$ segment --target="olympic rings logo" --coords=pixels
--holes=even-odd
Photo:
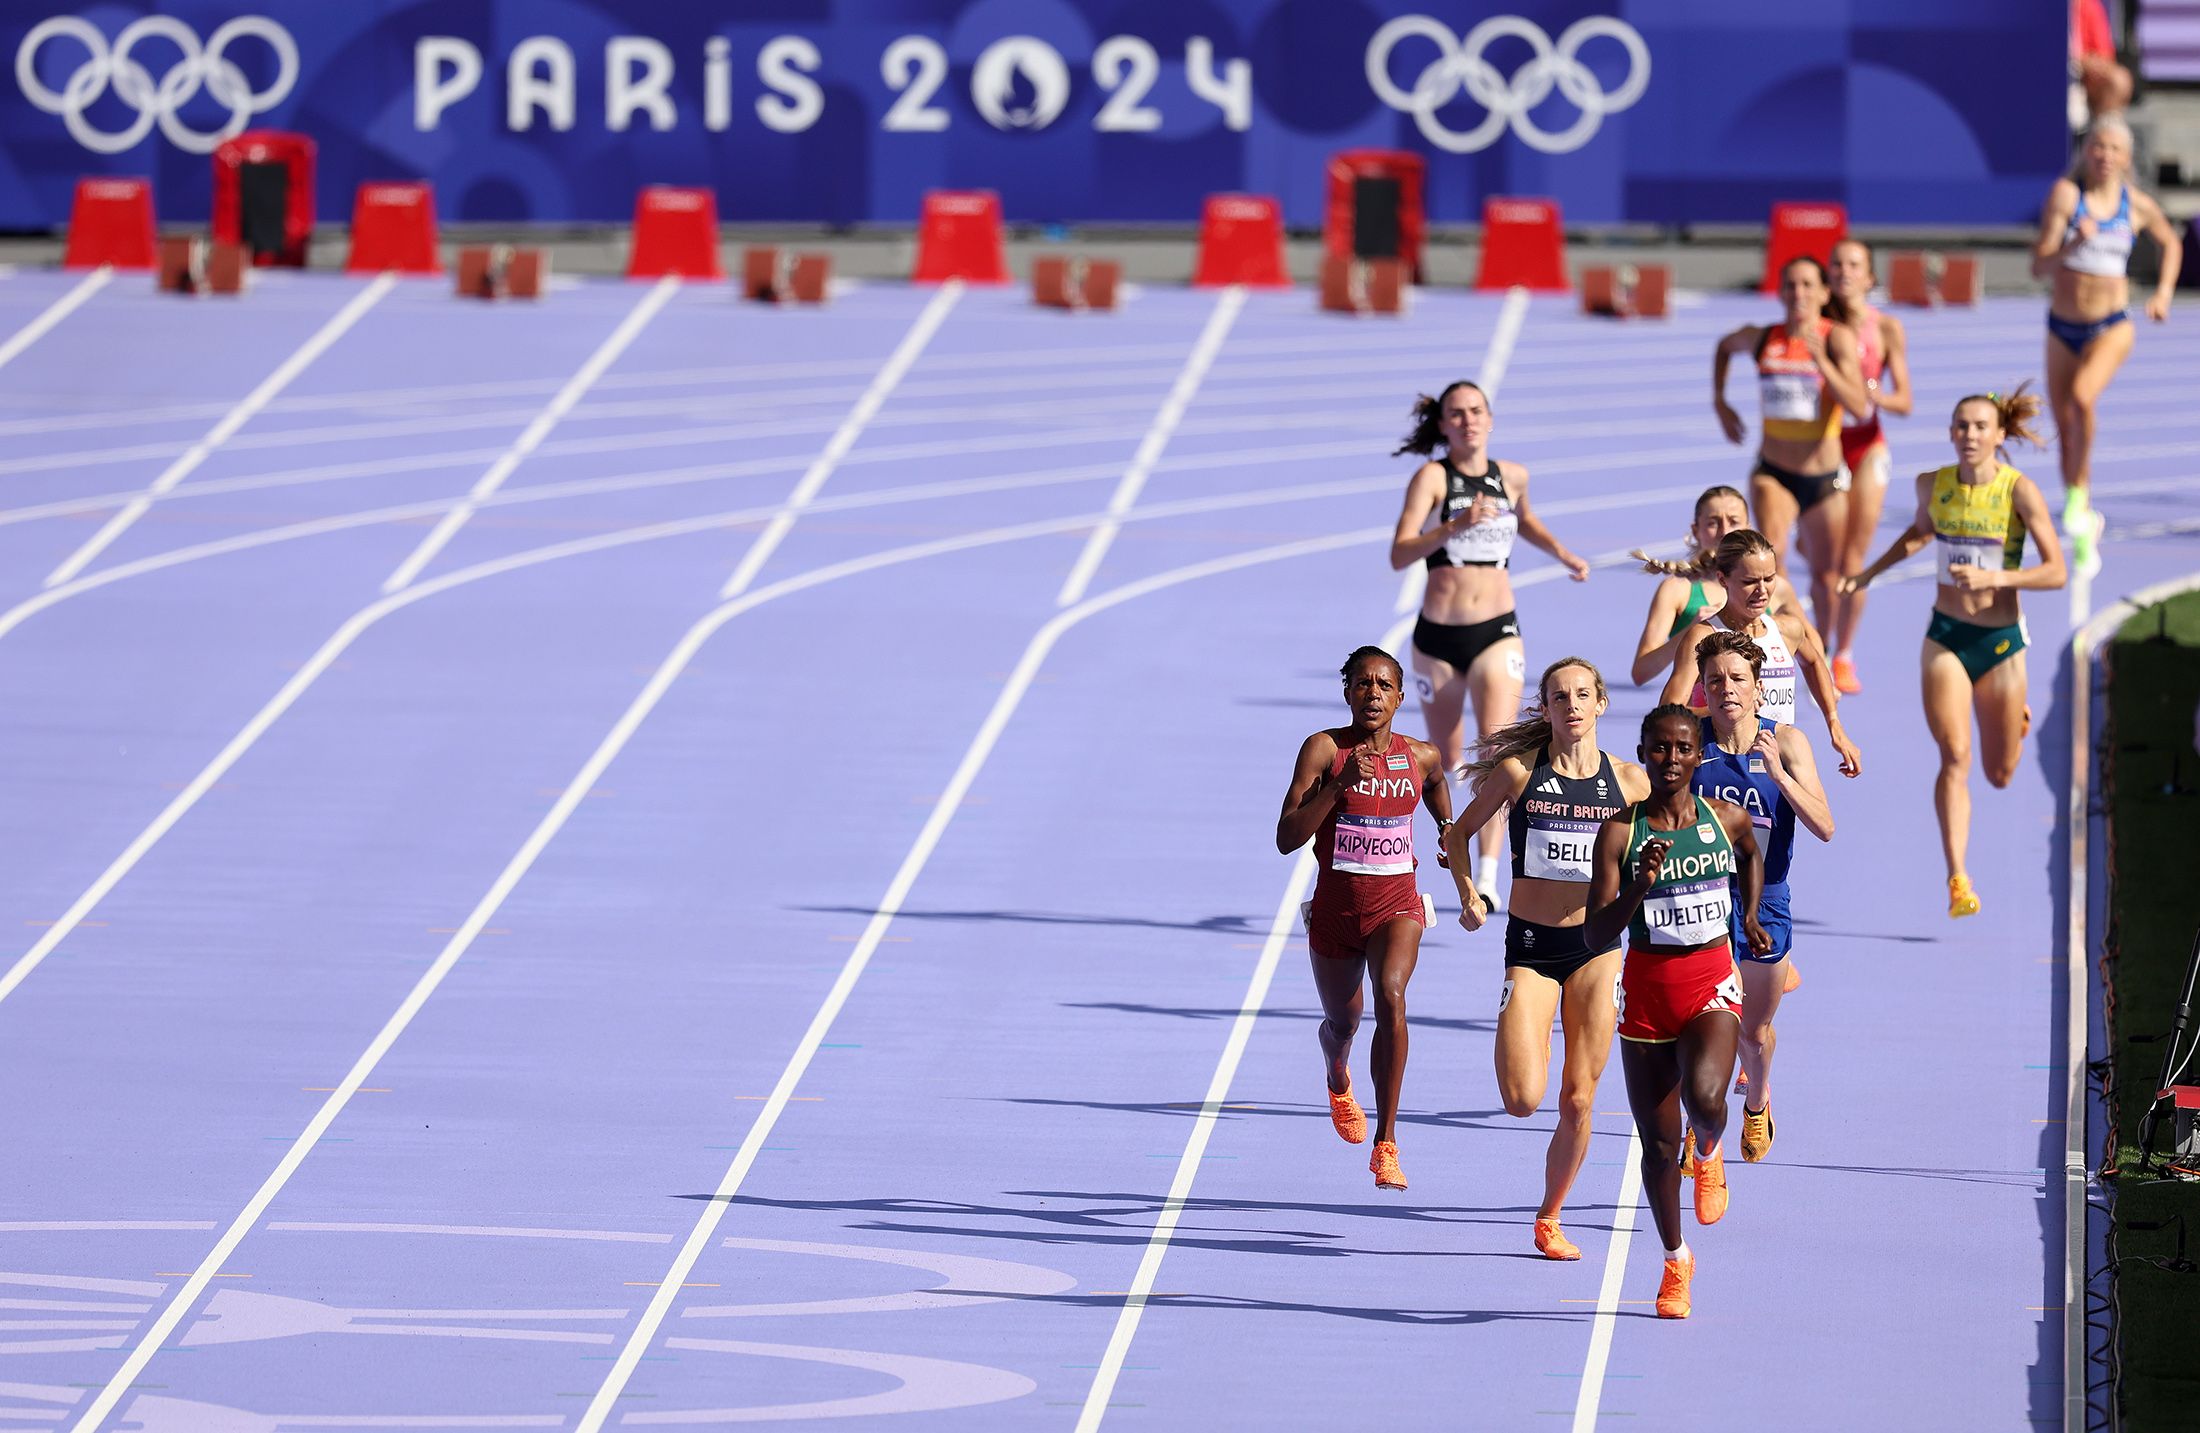
[[[1508,124],[1523,142],[1545,153],[1567,153],[1589,142],[1606,115],[1631,107],[1647,88],[1651,66],[1648,48],[1639,33],[1620,19],[1602,16],[1584,18],[1567,27],[1555,44],[1535,22],[1514,15],[1486,18],[1458,39],[1444,23],[1427,16],[1403,16],[1385,23],[1371,38],[1365,57],[1366,76],[1375,94],[1390,108],[1412,114],[1423,136],[1435,147],[1457,155],[1480,151],[1495,141]],[[1615,39],[1628,53],[1628,74],[1618,88],[1607,93],[1595,74],[1576,58],[1581,46],[1595,38]],[[1421,71],[1409,92],[1394,84],[1388,68],[1393,48],[1409,36],[1431,40],[1441,53]],[[1519,38],[1531,47],[1534,55],[1508,82],[1482,56],[1490,42],[1505,37]],[[1580,113],[1573,123],[1554,132],[1538,126],[1529,115],[1556,88]],[[1488,112],[1484,120],[1463,133],[1438,120],[1437,111],[1463,93]]]
[[[52,17],[31,29],[17,50],[16,75],[21,92],[38,108],[62,117],[72,135],[86,148],[104,154],[120,153],[142,142],[156,122],[171,142],[187,151],[205,154],[241,131],[254,114],[271,109],[289,95],[297,78],[300,57],[294,40],[282,26],[263,16],[238,17],[220,26],[203,45],[189,25],[171,16],[149,14],[124,27],[111,47],[98,29],[79,16]],[[57,93],[39,80],[36,61],[42,46],[54,37],[76,40],[90,53]],[[265,90],[254,90],[245,75],[225,54],[231,43],[246,37],[258,38],[274,52],[278,73]],[[227,122],[211,134],[194,130],[180,119],[178,111],[203,89],[231,112]],[[94,126],[85,113],[111,85],[117,98],[138,110],[137,118],[119,133]],[[153,36],[171,41],[183,55],[158,81],[131,55],[135,46]]]

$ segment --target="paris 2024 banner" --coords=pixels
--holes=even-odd
[[[0,7],[0,42],[14,63],[0,87],[0,229],[44,229],[65,223],[74,181],[91,174],[151,176],[164,221],[206,217],[213,146],[245,128],[301,131],[317,141],[319,212],[342,217],[361,181],[427,178],[446,221],[625,221],[644,183],[709,185],[728,220],[908,223],[928,188],[993,188],[1012,222],[1188,224],[1210,192],[1274,194],[1294,226],[1320,223],[1326,158],[1343,148],[1397,148],[1427,156],[1431,221],[1473,221],[1491,194],[1555,196],[1571,224],[1761,222],[1775,199],[1841,200],[1859,223],[1999,225],[2027,221],[2067,155],[2063,0],[1519,0],[1440,4],[1421,0],[537,0],[171,0],[156,6],[12,0]]]

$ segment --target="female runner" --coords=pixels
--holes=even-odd
[[[1641,768],[1600,751],[1596,723],[1610,702],[1600,673],[1585,659],[1569,656],[1546,669],[1539,684],[1540,713],[1482,738],[1468,773],[1477,781],[1471,803],[1445,839],[1462,906],[1461,924],[1471,931],[1482,926],[1488,910],[1464,874],[1464,835],[1510,806],[1512,877],[1495,1056],[1499,1091],[1508,1114],[1525,1119],[1539,1110],[1547,1086],[1553,1014],[1563,1021],[1565,1048],[1557,1127],[1547,1151],[1543,1195],[1534,1226],[1534,1244],[1548,1259],[1577,1260],[1581,1252],[1561,1231],[1560,1210],[1589,1148],[1595,1091],[1608,1057],[1616,1018],[1613,991],[1621,957],[1616,940],[1594,948],[1582,939],[1591,846],[1599,824],[1649,792]]]
[[[2035,278],[2053,277],[2046,346],[2047,389],[2056,421],[2064,494],[2063,525],[2078,572],[2089,576],[2098,569],[2097,541],[2103,522],[2090,506],[2090,464],[2097,402],[2134,345],[2126,271],[2136,231],[2152,233],[2162,250],[2160,275],[2144,310],[2154,322],[2166,321],[2181,265],[2181,240],[2156,201],[2130,184],[2131,130],[2118,114],[2098,117],[2088,129],[2075,175],[2057,180],[2044,206],[2031,269]]]
[[[1745,528],[1724,536],[1712,555],[1712,565],[1722,576],[1727,603],[1719,612],[1695,623],[1682,635],[1672,671],[1660,699],[1672,703],[1700,701],[1696,646],[1714,630],[1734,630],[1752,638],[1765,651],[1762,715],[1775,723],[1792,724],[1796,717],[1798,672],[1823,712],[1842,773],[1850,778],[1861,774],[1860,753],[1848,737],[1838,715],[1839,698],[1816,631],[1795,612],[1770,608],[1777,581],[1775,553],[1766,536]],[[1683,564],[1651,564],[1653,571],[1685,571]]]
[[[1748,508],[1741,492],[1721,484],[1707,489],[1697,498],[1689,533],[1693,553],[1684,563],[1677,565],[1656,559],[1639,549],[1630,554],[1649,565],[1645,569],[1663,575],[1654,592],[1629,675],[1634,685],[1641,687],[1671,666],[1684,633],[1707,612],[1718,612],[1726,603],[1725,590],[1713,565],[1713,552],[1727,533],[1748,527]],[[1784,577],[1779,577],[1770,611],[1792,610],[1800,605],[1793,589]]]
[[[1757,920],[1764,869],[1747,813],[1737,806],[1700,796],[1691,785],[1700,757],[1698,717],[1686,708],[1664,703],[1645,716],[1639,750],[1650,788],[1649,796],[1603,823],[1595,840],[1586,939],[1595,948],[1629,932],[1619,994],[1623,1073],[1642,1146],[1641,1171],[1666,1259],[1655,1309],[1661,1318],[1687,1318],[1694,1261],[1680,1227],[1682,1107],[1699,1142],[1694,1207],[1700,1225],[1721,1219],[1729,1202],[1720,1143],[1727,1119],[1725,1085],[1734,1065],[1742,995],[1729,942],[1738,879],[1742,928],[1750,949],[1763,954],[1772,942]]]
[[[1320,874],[1306,916],[1315,982],[1325,1015],[1318,1032],[1327,1068],[1332,1121],[1341,1137],[1355,1145],[1366,1138],[1366,1117],[1351,1092],[1349,1054],[1363,1011],[1362,976],[1372,976],[1376,994],[1371,1064],[1379,1100],[1377,1138],[1369,1165],[1379,1189],[1405,1190],[1395,1139],[1395,1125],[1408,1046],[1404,999],[1428,916],[1414,879],[1413,812],[1424,799],[1442,834],[1451,821],[1449,786],[1435,747],[1393,731],[1392,719],[1403,695],[1403,668],[1386,650],[1364,645],[1350,654],[1342,670],[1350,723],[1311,734],[1300,749],[1277,829],[1278,851],[1291,854],[1312,839]]]
[[[1394,453],[1441,454],[1420,466],[1409,483],[1389,556],[1395,571],[1425,561],[1428,579],[1411,652],[1425,723],[1449,773],[1464,760],[1464,706],[1471,697],[1478,735],[1515,721],[1524,683],[1525,657],[1507,569],[1517,535],[1560,561],[1577,581],[1587,580],[1589,565],[1566,548],[1531,512],[1528,471],[1517,464],[1500,464],[1487,453],[1494,417],[1486,396],[1476,384],[1460,380],[1414,404],[1415,428]],[[1496,906],[1496,862],[1503,829],[1494,816],[1475,836],[1479,850],[1473,878],[1487,905]]]
[[[1891,458],[1880,421],[1882,412],[1908,416],[1913,410],[1913,395],[1907,361],[1906,332],[1898,318],[1873,308],[1868,297],[1876,282],[1870,248],[1861,240],[1845,237],[1832,251],[1831,285],[1834,295],[1846,308],[1858,342],[1860,370],[1872,402],[1869,415],[1860,419],[1844,411],[1840,438],[1843,461],[1851,475],[1846,526],[1841,536],[1840,573],[1853,575],[1868,560],[1890,480]],[[1850,695],[1862,690],[1853,659],[1853,647],[1866,599],[1859,593],[1836,602],[1835,628],[1826,634],[1833,641],[1832,670],[1837,690]]]
[[[1769,1107],[1769,1074],[1776,1040],[1773,1022],[1784,991],[1793,927],[1787,883],[1797,821],[1822,842],[1832,840],[1834,824],[1807,737],[1793,724],[1771,726],[1758,716],[1764,651],[1755,641],[1732,631],[1720,631],[1703,638],[1695,650],[1709,705],[1703,733],[1703,756],[1692,781],[1697,793],[1739,806],[1747,812],[1764,862],[1763,892],[1755,915],[1772,943],[1761,953],[1746,940],[1737,910],[1730,934],[1742,977],[1743,1002],[1739,1035],[1741,1064],[1747,1079],[1740,1148],[1745,1161],[1758,1162],[1769,1150],[1775,1137]]]
[[[2012,438],[2039,444],[2031,425],[2042,407],[2040,399],[2021,388],[2009,395],[1971,395],[1957,403],[1949,431],[1959,462],[1918,476],[1916,518],[1877,560],[1843,585],[1860,591],[1883,572],[1933,542],[1938,548],[1938,585],[1921,655],[1924,712],[1941,757],[1934,798],[1947,868],[1950,918],[1975,914],[1981,905],[1966,868],[1969,819],[1970,711],[1975,711],[1987,778],[1996,789],[2008,786],[2016,772],[2029,719],[2024,628],[2018,592],[2061,589],[2067,579],[2063,554],[2043,499],[2033,481],[2003,461],[2003,446]],[[2042,558],[2032,567],[2021,566],[2027,534]]]
[[[1832,631],[1838,558],[1846,525],[1848,476],[1841,464],[1840,413],[1866,417],[1870,405],[1859,366],[1857,340],[1845,308],[1830,292],[1824,267],[1813,257],[1790,260],[1780,276],[1784,318],[1771,326],[1745,325],[1719,340],[1714,357],[1714,407],[1725,435],[1736,444],[1743,442],[1747,427],[1724,398],[1725,380],[1732,356],[1745,351],[1753,355],[1759,372],[1762,435],[1750,485],[1757,526],[1783,560],[1790,531],[1800,523],[1799,546],[1810,567],[1814,615],[1822,631]]]

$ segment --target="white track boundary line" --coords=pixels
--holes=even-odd
[[[576,1427],[576,1433],[599,1433],[684,1282],[741,1187],[816,1052],[1030,686],[1061,635],[1092,616],[1160,590],[1244,568],[1367,544],[1378,530],[1365,529],[1262,548],[1173,569],[1117,587],[1057,613],[1036,631],[921,828],[833,985],[652,1298]]]
[[[787,506],[751,544],[719,592],[720,599],[731,599],[746,590],[793,526],[801,509],[806,508],[849,452],[947,318],[964,290],[961,280],[950,280],[934,295],[819,454],[807,468],[791,493]]]
[[[2089,1425],[2088,1400],[2089,1371],[2086,1308],[2089,1254],[2087,1189],[2090,1179],[2086,1149],[2090,1113],[2085,1074],[2089,1027],[2090,889],[2089,857],[2093,687],[2099,651],[2129,619],[2148,607],[2200,588],[2200,573],[2153,585],[2110,605],[2072,632],[2070,648],[2070,773],[2065,817],[2068,849],[2064,983],[2066,1017],[2063,1041],[2065,1080],[2063,1211],[2065,1222],[2063,1332],[2063,1428],[2066,1433],[2085,1433]]]
[[[1608,1247],[1585,1362],[1571,1427],[1573,1433],[1593,1433],[1599,1413],[1602,1387],[1616,1326],[1617,1308],[1634,1231],[1642,1189],[1640,1167],[1642,1149],[1639,1134],[1630,1122],[1611,1241]]]
[[[1128,511],[1136,502],[1221,349],[1234,322],[1246,304],[1247,290],[1234,284],[1224,290],[1123,475],[1108,507],[1112,516]],[[1119,528],[1112,520],[1093,530],[1057,595],[1057,605],[1065,608],[1083,598]]]
[[[676,294],[682,280],[671,274],[657,281],[512,444],[476,481],[462,502],[454,506],[381,585],[385,595],[407,587],[454,536],[480,502],[492,494],[544,440],[546,436]]]
[[[395,283],[395,274],[384,273],[365,286],[205,434],[178,457],[140,494],[135,497],[45,577],[43,586],[51,588],[70,581],[148,510],[155,499],[171,490],[290,384],[382,299]]]
[[[12,336],[0,345],[0,366],[6,365],[91,298],[112,279],[113,271],[110,266],[102,266],[94,270]]]

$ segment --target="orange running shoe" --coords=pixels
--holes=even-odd
[[[1581,1250],[1563,1235],[1559,1219],[1538,1217],[1534,1222],[1534,1239],[1537,1249],[1548,1259],[1565,1261],[1580,1260]]]
[[[1762,1111],[1750,1111],[1745,1104],[1740,1145],[1745,1162],[1760,1162],[1773,1145],[1775,1135],[1774,1124],[1769,1112],[1769,1105]]]
[[[1380,1189],[1403,1191],[1409,1186],[1401,1171],[1396,1143],[1389,1141],[1378,1141],[1373,1145],[1369,1169],[1374,1174],[1376,1186]]]
[[[1353,1095],[1348,1077],[1347,1089],[1342,1094],[1332,1093],[1328,1095],[1332,1123],[1340,1137],[1348,1143],[1356,1144],[1364,1142],[1366,1135],[1366,1121],[1364,1112]]]
[[[1696,1140],[1692,1129],[1687,1132],[1680,1162],[1683,1178],[1693,1179],[1697,1175]]]
[[[1950,877],[1948,881],[1949,899],[1948,915],[1951,919],[1966,917],[1978,913],[1981,907],[1980,900],[1967,876],[1960,875]]]
[[[1857,675],[1853,661],[1847,655],[1840,655],[1833,658],[1831,666],[1834,682],[1839,692],[1846,695],[1853,695],[1861,692],[1861,683]]]
[[[1798,968],[1791,957],[1787,960],[1787,969],[1783,978],[1782,995],[1790,994],[1800,987],[1801,981]]]
[[[1713,1154],[1708,1160],[1696,1160],[1694,1202],[1695,1214],[1700,1224],[1709,1225],[1719,1221],[1727,1211],[1729,1196],[1724,1171],[1724,1157],[1722,1151]]]
[[[1691,1255],[1682,1259],[1668,1259],[1664,1261],[1660,1286],[1656,1301],[1656,1313],[1659,1318],[1686,1319],[1691,1311],[1690,1289],[1695,1261]]]

